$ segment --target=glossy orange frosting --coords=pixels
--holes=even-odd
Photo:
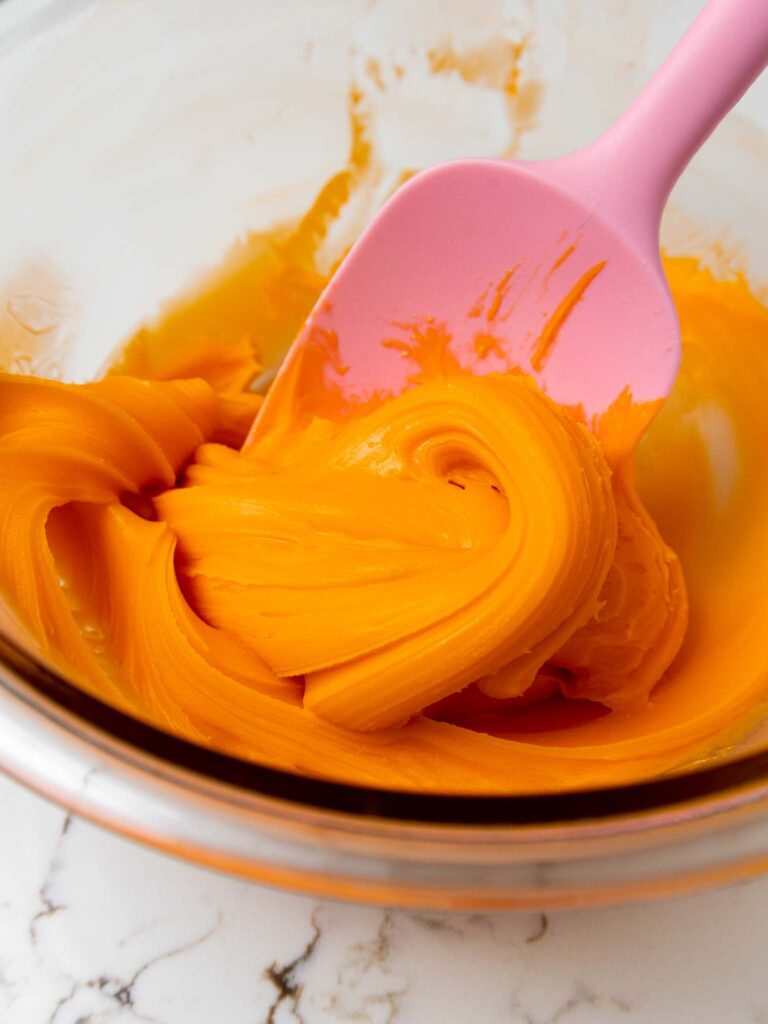
[[[308,415],[297,401],[279,408],[265,437],[248,436],[262,400],[250,387],[283,352],[327,279],[316,270],[315,252],[323,231],[322,205],[294,229],[251,240],[208,290],[174,305],[161,322],[138,333],[106,379],[80,386],[12,375],[0,376],[0,617],[91,692],[172,732],[249,759],[321,777],[431,792],[515,793],[558,790],[644,778],[703,757],[756,718],[766,689],[768,590],[754,569],[768,548],[768,485],[762,486],[768,313],[740,279],[720,283],[689,260],[670,260],[667,267],[683,326],[685,356],[674,393],[635,453],[649,410],[635,407],[627,394],[596,424],[556,405],[522,374],[463,375],[446,355],[445,339],[421,339],[416,387],[356,411],[329,396]]]

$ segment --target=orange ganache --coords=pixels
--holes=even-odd
[[[0,375],[0,618],[94,695],[177,734],[254,761],[336,780],[432,792],[491,793],[543,792],[645,778],[707,756],[760,717],[766,687],[768,588],[760,574],[768,553],[768,487],[764,473],[768,355],[768,313],[741,280],[718,282],[688,259],[667,262],[683,328],[685,362],[674,393],[638,449],[641,416],[627,394],[598,422],[585,424],[517,372],[470,376],[443,358],[423,359],[413,388],[350,413],[344,402],[308,417],[290,403],[276,412],[265,436],[248,435],[262,399],[247,388],[260,371],[259,353],[282,349],[325,281],[302,264],[291,238],[281,249],[261,249],[204,297],[179,306],[158,326],[137,335],[113,374],[88,385],[72,385],[14,375]],[[281,302],[247,303],[249,288]]]

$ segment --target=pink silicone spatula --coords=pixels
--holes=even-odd
[[[597,141],[565,157],[544,162],[461,159],[420,172],[394,195],[347,255],[291,349],[253,429],[251,443],[270,429],[271,410],[302,395],[302,377],[317,390],[318,366],[322,382],[362,402],[374,393],[397,394],[413,379],[412,341],[429,332],[449,336],[452,355],[472,372],[485,373],[515,365],[534,375],[549,395],[562,403],[581,403],[587,415],[601,413],[627,388],[636,402],[664,398],[673,384],[680,357],[679,327],[660,261],[658,236],[661,214],[669,192],[688,161],[768,62],[768,0],[712,0],[629,109]]]

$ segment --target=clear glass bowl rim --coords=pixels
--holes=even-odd
[[[221,784],[237,792],[271,798],[286,805],[392,822],[450,826],[572,826],[585,822],[598,822],[673,809],[721,797],[725,799],[740,790],[764,784],[768,793],[768,750],[664,777],[628,784],[555,793],[501,796],[434,794],[371,787],[305,776],[245,760],[195,744],[117,710],[89,694],[0,634],[0,664],[22,677],[28,689],[27,700],[41,713],[67,712],[99,737],[102,745],[118,755],[122,744],[137,753],[159,760],[172,769]],[[0,686],[16,689],[8,676],[0,675]]]

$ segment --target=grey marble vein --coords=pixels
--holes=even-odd
[[[221,926],[222,920],[220,915],[216,923],[201,935],[190,941],[155,956],[139,966],[127,980],[118,977],[102,976],[73,982],[69,992],[58,1000],[46,1024],[61,1024],[62,1012],[76,1001],[79,994],[84,991],[97,992],[122,1009],[128,1009],[135,1018],[148,1024],[162,1024],[156,1017],[138,1011],[134,997],[135,988],[139,981],[147,972],[163,962],[179,956],[201,945],[211,938]],[[88,1015],[76,1018],[73,1024],[88,1024],[92,1016]]]
[[[538,918],[536,929],[526,937],[525,941],[527,944],[531,944],[539,942],[547,935],[549,928],[549,916],[545,913],[541,913]]]
[[[311,919],[312,934],[302,951],[294,959],[280,966],[275,961],[264,970],[264,975],[276,989],[275,999],[268,1008],[264,1024],[275,1024],[277,1014],[281,1006],[286,1003],[297,1024],[304,1024],[304,1019],[299,1009],[299,1005],[303,991],[303,986],[299,980],[302,966],[306,964],[313,955],[321,936],[321,929],[317,922],[317,916],[314,912]]]
[[[38,939],[38,927],[40,922],[66,909],[66,904],[57,902],[52,895],[52,887],[57,873],[61,865],[62,850],[64,842],[72,824],[73,818],[71,813],[67,813],[63,820],[59,837],[53,852],[46,875],[38,891],[38,895],[42,908],[34,914],[29,923],[29,932],[31,943],[35,945]]]
[[[622,1015],[628,1014],[631,1010],[631,1006],[627,1001],[611,996],[602,996],[591,989],[582,982],[576,981],[570,994],[565,1000],[554,1012],[547,1016],[540,1016],[531,1011],[517,993],[512,1000],[513,1019],[521,1024],[560,1024],[585,1007],[597,1008],[602,1007],[617,1011]]]

